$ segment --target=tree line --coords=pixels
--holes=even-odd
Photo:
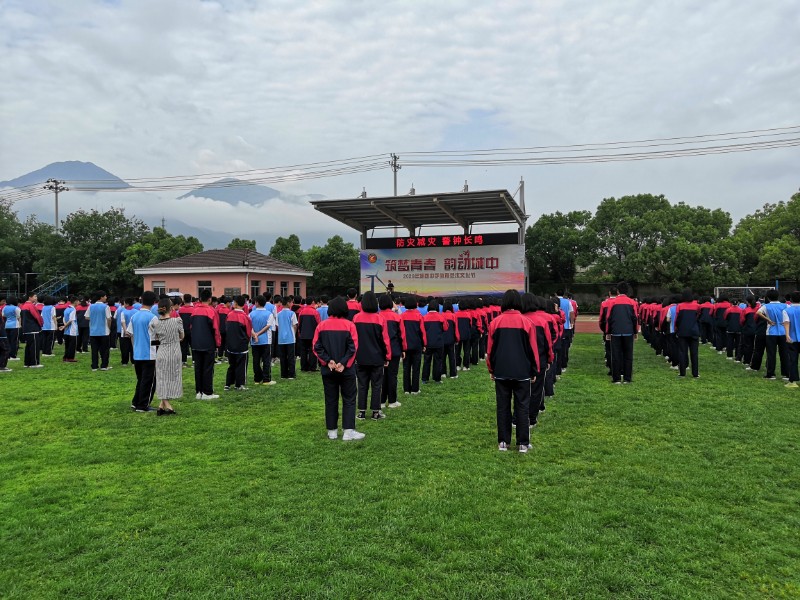
[[[41,222],[34,215],[21,222],[11,203],[0,198],[0,293],[26,288],[18,277],[28,274],[36,274],[39,284],[61,274],[68,274],[70,291],[80,293],[101,289],[120,295],[141,291],[142,279],[134,273],[135,269],[203,251],[203,245],[196,237],[171,234],[162,227],[150,227],[138,218],[126,215],[123,208],[112,208],[105,211],[81,210],[71,213],[62,221],[61,230],[57,235],[52,225]],[[314,246],[304,251],[296,234],[278,238],[268,253],[272,257],[314,272],[308,283],[310,294],[341,293],[359,281],[359,251],[353,244],[345,242],[341,236],[333,235],[324,246]],[[256,248],[256,241],[233,238],[227,248]]]
[[[696,290],[710,291],[716,286],[774,284],[776,279],[800,281],[800,193],[796,193],[788,201],[768,204],[741,219],[734,227],[730,214],[724,210],[690,206],[681,202],[672,205],[664,195],[643,194],[603,199],[593,214],[589,211],[556,212],[542,216],[526,230],[526,250],[531,282],[552,282],[565,285],[572,283],[598,283],[625,280],[635,284],[646,283],[672,289],[689,286]]]

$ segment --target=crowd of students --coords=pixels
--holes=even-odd
[[[339,401],[342,405],[342,440],[362,439],[363,433],[356,431],[355,421],[369,418],[379,421],[387,417],[382,408],[400,408],[399,389],[406,395],[420,395],[422,385],[437,385],[484,361],[495,380],[499,450],[509,449],[512,429],[517,425],[517,443],[522,453],[529,449],[529,433],[567,365],[577,304],[562,294],[548,299],[509,290],[500,301],[469,297],[457,299],[403,297],[368,292],[359,298],[352,288],[345,298],[274,296],[215,298],[206,290],[198,297],[157,297],[151,292],[118,301],[99,290],[86,299],[72,296],[57,299],[29,294],[21,305],[15,298],[0,299],[0,372],[10,372],[6,360],[18,360],[19,340],[25,341],[25,368],[41,368],[41,357],[51,357],[55,344],[64,345],[63,362],[77,363],[76,355],[91,352],[91,371],[110,371],[109,351],[118,349],[122,368],[133,365],[137,380],[130,408],[138,412],[151,412],[154,397],[159,397],[158,416],[177,414],[169,401],[182,397],[182,369],[193,367],[196,400],[219,399],[214,387],[214,366],[227,362],[224,391],[245,390],[251,362],[253,385],[274,385],[272,366],[280,364],[280,380],[295,380],[297,359],[302,372],[322,372],[328,438],[338,439]]]
[[[631,382],[633,342],[640,328],[644,338],[658,356],[662,356],[681,377],[686,377],[689,370],[693,378],[699,378],[699,347],[705,345],[732,361],[742,364],[747,371],[760,371],[766,354],[765,379],[777,380],[778,372],[788,388],[798,388],[798,356],[800,352],[800,292],[793,292],[782,299],[777,289],[768,290],[762,299],[749,294],[742,302],[732,302],[725,294],[715,298],[693,294],[691,288],[670,296],[642,298],[641,304],[627,296],[628,286],[624,283],[611,287],[606,300],[601,304],[599,325],[606,338],[606,360],[613,383]]]

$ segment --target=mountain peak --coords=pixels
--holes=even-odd
[[[43,183],[51,178],[63,180],[73,187],[88,190],[95,190],[113,188],[124,188],[131,187],[125,181],[91,162],[75,161],[56,162],[8,181],[0,181],[0,187],[19,187]]]
[[[178,199],[184,199],[192,196],[212,199],[234,205],[240,202],[252,205],[258,205],[280,196],[280,192],[272,188],[233,178],[224,178],[215,182],[201,186],[182,195]]]

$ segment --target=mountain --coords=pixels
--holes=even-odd
[[[8,181],[0,181],[0,188],[7,187],[19,187],[43,183],[52,178],[66,181],[68,186],[74,189],[79,188],[86,191],[113,188],[126,188],[131,187],[128,183],[113,174],[90,162],[74,161],[65,161],[52,163],[42,168]]]
[[[184,199],[191,196],[207,198],[228,203],[235,206],[239,202],[254,205],[259,205],[271,199],[281,196],[279,191],[269,187],[256,184],[252,184],[233,178],[224,178],[213,183],[201,186],[177,198]]]

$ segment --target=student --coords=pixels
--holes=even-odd
[[[238,392],[246,389],[245,385],[249,352],[249,343],[252,336],[252,325],[250,317],[244,311],[245,299],[241,294],[233,297],[233,310],[227,315],[226,324],[226,348],[229,365],[226,374],[225,391],[229,391],[233,385]]]
[[[726,322],[726,354],[728,360],[734,360],[741,363],[742,352],[741,347],[741,324],[742,310],[738,304],[732,304],[724,313],[724,318]]]
[[[82,296],[76,307],[76,316],[78,328],[77,353],[89,353],[89,335],[90,325],[87,316],[87,311],[89,307],[88,299],[84,296]]]
[[[457,338],[457,344],[455,349],[457,369],[461,371],[468,371],[470,366],[472,320],[471,303],[469,298],[463,298],[459,303],[459,310],[455,313],[456,321],[456,327],[458,331]]]
[[[529,423],[530,427],[536,426],[539,412],[544,408],[544,387],[547,370],[555,358],[549,320],[546,316],[544,298],[537,297],[530,293],[526,293],[521,296],[521,313],[535,326],[538,351],[539,367],[536,377],[531,380],[529,414]]]
[[[9,355],[9,344],[5,326],[6,320],[3,311],[6,305],[6,300],[5,296],[0,296],[0,373],[11,372],[11,370],[7,366]]]
[[[42,300],[43,306],[41,313],[43,322],[42,327],[42,356],[49,357],[54,357],[53,351],[55,342],[57,327],[57,318],[55,310],[55,299],[50,296],[44,296]]]
[[[312,344],[314,336],[314,332],[321,321],[320,314],[313,305],[313,299],[310,297],[306,297],[301,308],[297,313],[300,360],[301,371],[311,372],[316,370],[316,360],[313,354],[313,349]]]
[[[183,295],[183,302],[178,310],[178,313],[182,323],[184,334],[180,343],[181,349],[181,358],[183,368],[188,368],[188,360],[190,355],[191,343],[191,319],[194,307],[193,299],[191,294],[187,293]]]
[[[683,289],[680,303],[676,306],[675,329],[679,346],[679,377],[685,377],[688,364],[691,359],[691,373],[694,378],[699,378],[699,364],[698,355],[700,332],[700,321],[701,311],[700,306],[694,299],[691,289]]]
[[[218,316],[218,323],[220,335],[220,345],[217,347],[216,364],[221,364],[222,360],[225,356],[227,330],[226,323],[228,314],[232,311],[229,305],[230,300],[227,296],[223,295],[219,299],[216,309]]]
[[[556,294],[559,300],[560,309],[564,312],[565,318],[560,367],[561,372],[566,371],[569,361],[569,352],[573,338],[573,330],[575,318],[575,309],[571,301],[565,294],[564,289],[559,289]]]
[[[63,329],[64,348],[63,362],[70,363],[76,363],[75,354],[76,354],[78,331],[76,310],[74,304],[75,298],[70,296],[70,301],[64,312],[62,329]],[[124,339],[130,346],[130,339],[126,337]]]
[[[368,291],[362,297],[360,310],[353,318],[353,323],[356,327],[358,342],[356,357],[356,374],[358,385],[358,410],[357,419],[365,420],[366,416],[367,395],[371,386],[370,408],[372,412],[372,419],[377,421],[385,418],[385,414],[381,411],[381,398],[384,375],[384,369],[392,358],[391,345],[385,320],[378,312],[379,307],[377,298],[373,291]]]
[[[406,310],[401,316],[401,325],[405,342],[403,364],[403,389],[405,394],[420,394],[419,382],[420,369],[422,354],[427,344],[426,332],[422,322],[422,318],[417,309],[417,303],[415,298],[411,297],[406,300]]]
[[[281,378],[292,380],[296,378],[295,352],[296,334],[298,322],[295,312],[290,309],[291,297],[285,297],[282,301],[283,305],[282,310],[277,314],[278,328],[278,356],[280,360]]]
[[[384,319],[390,342],[391,358],[384,370],[384,378],[381,390],[381,404],[386,404],[388,408],[399,408],[402,404],[398,401],[397,390],[400,359],[404,357],[403,349],[405,345],[404,332],[399,315],[393,309],[394,304],[390,295],[384,294],[379,297],[380,314]]]
[[[314,354],[319,361],[324,393],[326,429],[328,438],[333,440],[338,439],[339,399],[341,395],[342,407],[342,415],[343,441],[361,440],[365,437],[364,433],[355,430],[356,393],[356,380],[354,364],[358,347],[358,336],[355,325],[347,319],[348,307],[344,298],[336,297],[328,303],[328,318],[317,327],[313,343]]]
[[[442,383],[442,368],[445,338],[445,333],[449,328],[449,323],[438,310],[438,302],[434,299],[430,299],[428,306],[428,311],[423,317],[423,324],[426,334],[426,345],[422,370],[422,383],[427,384],[431,375],[431,363],[433,363],[433,381],[438,384]]]
[[[133,298],[125,298],[123,307],[119,310],[117,320],[120,333],[120,338],[119,342],[121,363],[122,366],[127,366],[132,359],[132,347],[131,340],[124,333],[133,316],[137,311],[134,307]]]
[[[625,281],[617,285],[618,295],[610,304],[608,310],[608,333],[605,337],[611,341],[612,359],[612,380],[614,384],[631,383],[632,379],[633,353],[633,343],[638,333],[638,307],[636,302],[627,296],[629,286]]]
[[[535,378],[540,370],[539,352],[535,326],[521,314],[522,303],[519,291],[511,289],[505,292],[501,306],[501,313],[491,324],[488,335],[486,362],[491,378],[495,382],[498,447],[499,451],[506,451],[511,443],[512,419],[511,411],[512,395],[514,399],[514,412],[520,425],[516,429],[516,439],[520,453],[527,453],[530,447],[530,428],[523,425],[530,422],[530,394],[531,380]]]
[[[211,307],[212,298],[210,290],[201,290],[199,302],[195,304],[191,318],[191,336],[192,360],[194,368],[196,399],[201,400],[212,400],[220,397],[214,393],[213,383],[215,359],[217,348],[222,345],[220,330],[219,313]]]
[[[159,404],[156,416],[175,415],[176,411],[169,401],[183,397],[183,386],[180,343],[183,336],[183,325],[180,318],[172,314],[172,301],[168,297],[159,301],[158,308],[159,315],[157,319],[151,320],[149,326],[149,334],[151,341],[156,343],[155,370],[155,377],[156,381],[155,392],[159,399]]]
[[[727,322],[725,318],[725,313],[731,306],[727,295],[720,295],[714,305],[713,313],[714,329],[714,334],[715,342],[714,347],[719,354],[725,353],[727,338]]]
[[[155,369],[156,355],[156,346],[151,343],[150,330],[151,321],[158,320],[151,310],[156,301],[155,293],[146,290],[142,295],[142,306],[132,317],[126,329],[126,335],[131,338],[133,353],[134,366],[137,380],[131,407],[136,412],[144,413],[153,411],[151,404],[156,390],[156,373]]]
[[[779,301],[779,291],[771,288],[766,295],[767,302],[758,309],[758,313],[768,324],[765,343],[767,358],[765,379],[776,379],[776,353],[780,361],[781,373],[784,379],[788,381],[788,363],[786,353],[786,328],[789,324],[789,318],[786,311],[786,305]]]
[[[361,304],[356,300],[357,292],[355,288],[349,288],[347,291],[348,320],[352,321],[354,316],[361,310]]]
[[[3,307],[2,314],[5,319],[5,324],[9,347],[9,361],[19,361],[18,354],[20,340],[21,320],[21,312],[19,306],[19,301],[15,296],[11,296],[7,299],[5,307]]]
[[[116,297],[112,297],[108,302],[108,306],[111,314],[111,319],[109,327],[109,350],[117,350],[118,328],[118,317],[117,312],[121,306]]]
[[[788,365],[789,381],[785,386],[789,388],[797,388],[800,377],[798,373],[798,356],[800,353],[800,291],[794,291],[791,296],[791,305],[787,306],[786,311],[789,321],[786,331],[786,352]]]
[[[616,286],[613,285],[608,288],[607,297],[601,302],[600,307],[598,324],[602,334],[603,334],[605,363],[608,370],[608,375],[611,375],[611,362],[610,341],[607,337],[608,308],[610,304],[616,296],[617,293]],[[645,336],[649,343],[650,339],[649,336]]]
[[[55,306],[56,320],[56,331],[55,335],[58,345],[64,345],[63,335],[64,313],[68,305],[66,297],[59,297]]]
[[[447,327],[444,332],[443,360],[442,367],[442,373],[452,379],[458,378],[458,369],[456,357],[456,345],[460,340],[456,317],[453,308],[453,303],[451,298],[443,301],[442,310],[442,316],[447,322]]]
[[[327,295],[320,296],[320,305],[316,309],[320,316],[320,322],[326,320],[328,317],[328,303],[329,299]]]
[[[749,368],[753,356],[754,344],[757,326],[755,320],[757,308],[757,299],[750,293],[746,298],[746,308],[742,311],[741,318],[741,324],[742,328],[741,335],[742,363]]]
[[[251,311],[250,315],[252,326],[252,344],[254,380],[255,385],[272,385],[276,383],[271,376],[271,357],[272,339],[277,323],[274,308],[271,304],[272,310],[267,310],[267,296],[260,295],[255,298],[256,305],[255,309]]]
[[[24,366],[30,368],[41,368],[40,360],[41,346],[41,334],[43,321],[39,311],[36,307],[36,304],[38,299],[36,294],[32,292],[27,294],[27,300],[20,308],[22,331],[26,344]]]
[[[93,293],[93,301],[87,312],[87,319],[89,323],[89,327],[91,350],[91,371],[97,371],[98,367],[104,371],[109,370],[109,336],[112,319],[110,309],[106,303],[107,293],[101,290]]]

